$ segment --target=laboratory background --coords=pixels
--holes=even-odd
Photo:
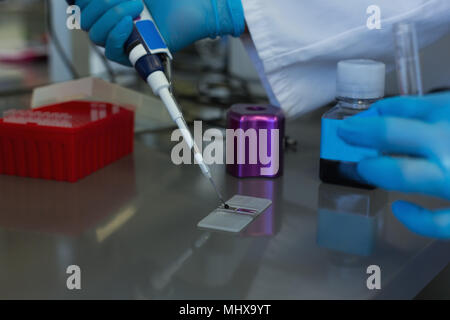
[[[2,0],[0,9],[0,299],[173,299],[177,300],[238,299],[450,299],[450,243],[443,238],[417,234],[393,215],[391,204],[398,200],[409,201],[430,209],[450,208],[449,200],[415,193],[409,194],[372,187],[356,177],[350,156],[372,151],[351,149],[336,151],[336,136],[325,141],[336,122],[360,112],[354,110],[347,114],[338,108],[349,100],[317,99],[321,105],[298,113],[277,106],[267,80],[261,77],[261,65],[255,64],[256,48],[248,49],[251,27],[240,38],[229,36],[204,39],[175,52],[159,51],[156,55],[161,63],[154,80],[143,81],[138,59],[132,61],[135,68],[108,60],[103,47],[95,45],[86,31],[70,28],[72,10],[67,11],[68,2],[59,0]],[[402,96],[402,90],[412,90],[411,94],[443,93],[450,90],[450,32],[414,54],[422,32],[406,24],[408,48],[392,45],[392,54],[378,60],[363,56],[348,61],[345,56],[332,63],[333,69],[323,87],[319,77],[311,76],[310,90],[316,97],[338,83],[336,90],[346,91],[345,81],[357,81],[371,87],[374,96],[361,97],[369,106],[379,98]],[[259,138],[259,148],[279,152],[276,168],[257,164],[221,163],[205,164],[201,154],[213,140],[225,143],[226,130],[251,129],[277,130],[275,140]],[[174,163],[173,156],[183,138],[187,143],[188,157],[192,156],[192,164]],[[237,136],[234,154],[247,141],[245,136]],[[136,42],[127,47],[131,58],[142,45]],[[142,40],[146,41],[145,26],[135,22]],[[408,55],[404,66],[399,66],[400,54]],[[382,274],[370,285],[372,272]],[[422,87],[418,89],[412,84],[419,76]],[[339,161],[328,160],[330,155],[343,157]],[[174,140],[175,129],[182,130]]]

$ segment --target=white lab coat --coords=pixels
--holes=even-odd
[[[257,54],[250,52],[273,103],[281,106],[288,116],[297,116],[321,106],[333,100],[336,88],[336,65],[339,60],[353,58],[367,58],[379,60],[388,64],[388,70],[394,66],[394,42],[392,29],[394,24],[401,21],[415,22],[421,47],[428,45],[450,32],[450,0],[366,0],[242,0],[246,19]],[[381,10],[381,29],[368,29],[367,22],[371,15],[367,13],[368,7],[376,3]]]

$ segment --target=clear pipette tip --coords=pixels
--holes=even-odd
[[[229,207],[224,200],[224,199],[218,188],[215,183],[212,177],[208,178],[211,183],[213,186],[215,190],[218,197],[222,203],[225,209],[229,208]]]
[[[204,162],[202,155],[191,134],[188,128],[188,126],[183,116],[177,119],[181,119],[184,127],[179,125],[180,129],[184,129],[185,137],[186,141],[192,141],[192,149],[197,162],[201,169],[203,174],[209,179],[218,197],[225,208],[229,208],[229,206],[225,203],[224,199],[221,194],[215,183],[207,166]],[[176,108],[180,109],[176,100],[173,94],[169,90],[169,95],[173,104],[176,105]]]

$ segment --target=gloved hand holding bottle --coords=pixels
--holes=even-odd
[[[175,52],[201,39],[227,35],[240,36],[245,28],[244,14],[241,0],[191,0],[187,1],[169,0],[144,0],[170,50]],[[106,55],[109,59],[125,65],[130,65],[123,48],[133,29],[133,19],[139,16],[143,9],[142,0],[77,0],[76,4],[81,8],[81,26],[83,30],[88,31],[92,41],[96,44],[106,48]]]
[[[364,117],[357,116],[344,120],[338,131],[341,138],[351,145],[373,148],[379,150],[383,156],[364,159],[358,163],[358,174],[370,184],[386,189],[410,193],[420,193],[439,197],[450,200],[450,93],[442,93],[421,97],[399,97],[380,101],[376,103],[366,112]],[[431,211],[408,202],[398,201],[393,204],[392,209],[397,218],[413,231],[424,236],[450,240],[450,209]]]

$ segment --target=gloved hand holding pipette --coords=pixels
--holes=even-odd
[[[171,52],[175,52],[201,39],[227,35],[239,36],[244,30],[245,25],[243,8],[240,0],[219,0],[215,1],[207,0],[174,1],[168,0],[145,0],[145,4],[151,13],[157,25]],[[80,6],[82,14],[81,23],[83,30],[88,31],[91,39],[95,44],[106,47],[106,56],[111,60],[126,65],[130,65],[128,59],[123,50],[124,45],[131,34],[133,27],[132,18],[137,18],[144,8],[141,0],[94,0],[77,0],[76,4]]]
[[[108,59],[124,65],[131,66],[129,59],[124,50],[125,43],[131,35],[133,28],[133,19],[138,18],[144,8],[142,0],[128,0],[124,1],[118,0],[113,1],[103,0],[76,0],[75,4],[79,6],[81,10],[81,25],[82,29],[89,32],[90,38],[95,44],[106,47],[105,54]]]
[[[338,132],[342,139],[352,145],[377,149],[386,155],[362,160],[358,165],[358,173],[371,184],[385,189],[411,193],[421,193],[439,197],[450,200],[450,93],[445,93],[419,97],[400,97],[383,100],[374,104],[370,110],[365,112],[365,117],[354,117],[344,120]],[[393,204],[392,209],[397,218],[413,231],[424,236],[442,239],[450,239],[450,209],[431,211],[408,202],[398,201]]]

